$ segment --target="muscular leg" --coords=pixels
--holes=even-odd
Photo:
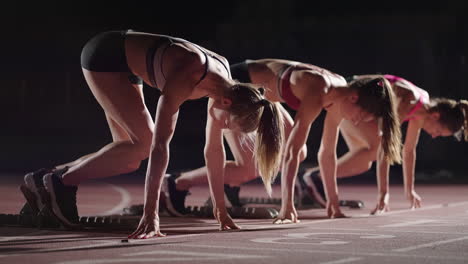
[[[130,139],[127,133],[107,114],[106,113],[106,118],[110,129],[113,141],[114,142],[120,141],[131,140]],[[72,167],[82,162],[88,158],[96,154],[97,153],[90,153],[85,155],[78,158],[78,159],[68,163],[56,166],[55,169],[59,170],[64,168],[65,167]],[[128,167],[138,169],[141,162],[139,161],[128,165],[130,166]],[[136,87],[134,88],[142,89],[142,87]]]
[[[231,131],[224,134],[226,140],[234,156],[234,161],[226,161],[225,179],[225,183],[233,186],[237,186],[254,179],[259,175],[257,170],[256,170],[253,158],[253,151],[246,145],[242,145],[242,133]],[[192,171],[184,173],[176,180],[177,188],[179,190],[186,190],[195,185],[207,183],[207,170],[205,166]],[[293,120],[287,111],[282,106],[280,107],[285,123],[285,138],[287,139],[291,131],[293,124]],[[301,153],[301,160],[305,160],[307,153],[307,149],[305,145]]]
[[[380,142],[380,138],[378,135],[378,131],[377,122],[363,122],[356,126],[351,123],[351,121],[343,120],[340,126],[340,130],[347,144],[349,151],[338,159],[337,164],[337,178],[341,178],[354,176],[364,172],[370,169],[372,165],[372,162],[376,160],[377,152]],[[307,175],[313,173],[320,169],[316,167],[307,171]]]
[[[337,168],[337,177],[340,178],[354,176],[364,172],[370,169],[372,165],[372,162],[376,160],[377,153],[380,143],[380,138],[378,135],[378,129],[377,122],[363,122],[355,126],[349,121],[344,121],[340,127],[343,136],[350,150],[350,151],[338,159]]]
[[[252,150],[246,145],[242,146],[242,133],[234,131],[229,131],[224,133],[224,136],[234,156],[234,161],[227,161],[226,164],[224,179],[225,183],[235,186],[238,186],[242,183],[250,180],[256,178],[258,174],[254,163]],[[182,190],[186,190],[195,185],[204,184],[208,183],[207,178],[207,168],[205,166],[195,170],[184,173],[176,180],[177,189]]]
[[[70,164],[72,165],[66,174],[63,175],[63,182],[67,185],[76,185],[85,179],[106,177],[130,172],[138,168],[141,161],[148,157],[150,148],[154,125],[151,117],[145,105],[141,87],[132,86],[128,79],[128,73],[117,73],[91,72],[83,69],[84,75],[93,94],[105,112],[113,138],[113,142],[105,146],[98,151],[80,158]]]

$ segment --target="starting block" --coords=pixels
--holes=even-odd
[[[277,217],[279,213],[275,208],[261,207],[228,207],[227,210],[231,217],[235,218],[256,219],[273,219]],[[197,217],[207,217],[211,218],[215,216],[213,216],[213,208],[209,206],[190,206],[186,208],[190,215]]]
[[[359,209],[364,208],[364,203],[360,200],[340,200],[339,203],[340,206],[347,207],[354,209]]]
[[[246,205],[249,204],[270,204],[274,205],[281,206],[281,199],[279,198],[252,197],[251,197],[243,197],[239,199],[241,203]],[[294,205],[300,210],[318,208],[323,208],[322,206],[315,202],[311,199],[304,196],[299,202],[297,197]],[[340,200],[339,205],[343,207],[348,207],[354,209],[359,209],[364,208],[364,203],[360,200]]]
[[[259,219],[271,219],[275,218],[278,214],[277,209],[268,207],[228,207],[227,209],[229,214],[234,218]],[[186,207],[186,211],[188,212],[187,217],[200,217],[213,218],[213,208],[210,203],[203,206],[190,206]],[[141,216],[143,213],[143,204],[138,204],[123,209],[122,216]],[[169,214],[161,209],[160,216],[169,216]]]
[[[114,230],[123,229],[127,230],[132,229],[137,227],[140,221],[141,216],[134,216],[112,215],[107,215],[105,216],[86,216],[80,217],[80,223],[86,228],[112,229]]]
[[[60,222],[52,214],[46,206],[36,214],[32,210],[28,203],[25,203],[21,210],[19,214],[0,214],[0,226],[18,226],[44,229],[49,228],[60,228],[61,226]]]

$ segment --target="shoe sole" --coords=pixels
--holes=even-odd
[[[179,213],[174,207],[174,206],[171,201],[170,196],[168,182],[166,178],[165,180],[164,178],[162,187],[162,191],[164,194],[165,202],[167,211],[173,216],[180,217],[185,217],[186,215]]]
[[[48,199],[46,204],[54,216],[66,227],[74,229],[80,228],[83,226],[80,224],[74,224],[68,221],[62,214],[56,201],[55,193],[54,191],[52,179],[51,180],[52,175],[45,175],[43,179],[45,188],[47,191],[48,195]]]
[[[38,202],[37,194],[30,190],[26,185],[22,184],[19,188],[30,207],[34,215],[37,215],[43,207],[43,204],[40,202]]]
[[[224,194],[225,203],[225,207],[240,208],[241,208],[245,207],[247,203],[243,203],[242,205],[238,206],[234,206],[232,202],[231,202],[226,194]],[[213,207],[213,203],[212,200],[211,195],[210,195],[204,204],[205,206],[209,207]],[[242,199],[241,197],[240,199]]]
[[[21,190],[24,196],[34,212],[39,213],[40,210],[45,206],[42,200],[41,190],[36,186],[34,179],[32,175],[26,175],[24,180],[25,184],[20,186],[20,190]]]
[[[305,190],[307,194],[321,206],[324,208],[326,208],[326,201],[319,195],[314,183],[311,183],[306,179],[304,179],[305,186]],[[310,185],[312,184],[312,186]]]

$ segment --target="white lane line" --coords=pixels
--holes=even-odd
[[[144,262],[151,263],[176,261],[182,263],[185,261],[189,261],[193,259],[189,258],[156,258],[158,259],[152,258],[114,258],[110,259],[102,259],[82,260],[72,261],[58,262],[54,263],[57,264],[98,264],[119,263],[146,263]]]
[[[468,238],[468,236],[464,237],[446,240],[433,242],[409,247],[397,249],[392,250],[392,251],[399,252],[406,252],[417,249],[423,248],[436,246],[450,243],[460,241],[467,240]]]
[[[387,212],[382,214],[383,216],[387,215],[402,214],[400,213],[414,212],[425,211],[435,209],[445,208],[452,207],[456,207],[466,205],[468,205],[468,201],[464,201],[462,202],[450,203],[431,205],[433,206],[426,206],[421,208],[415,209],[405,209],[394,211]]]
[[[466,232],[452,232],[434,231],[430,231],[410,230],[389,230],[391,231],[386,231],[384,232],[395,233],[408,233],[429,234],[436,234],[455,235],[468,235],[468,233]],[[366,229],[360,229],[346,228],[326,227],[309,227],[308,230],[317,230],[315,229],[322,231],[326,230],[330,230],[337,231],[335,230],[344,231],[353,231],[372,232],[380,232],[383,230],[371,229],[372,228]]]
[[[37,231],[29,233],[24,234],[21,236],[16,236],[6,237],[0,238],[0,242],[4,242],[17,240],[24,239],[33,239],[32,236],[43,235],[41,234],[49,233],[49,231],[47,230],[39,230],[41,231]]]
[[[256,255],[234,254],[213,253],[205,252],[195,252],[175,250],[152,250],[152,251],[133,253],[125,254],[121,254],[121,256],[128,257],[137,257],[135,258],[114,258],[94,259],[70,261],[59,262],[55,264],[93,264],[97,263],[101,264],[110,263],[124,263],[147,262],[152,262],[150,263],[165,261],[190,262],[204,260],[214,260],[239,259],[264,259],[272,256]],[[173,257],[168,257],[146,258],[138,257],[144,255],[173,255]]]
[[[423,220],[410,221],[401,223],[393,224],[378,226],[379,227],[402,227],[416,225],[430,223],[437,222],[437,220],[421,219]]]
[[[110,239],[98,240],[92,241],[97,243],[84,245],[68,247],[56,248],[48,248],[36,249],[24,251],[20,254],[4,254],[0,255],[0,257],[23,256],[29,253],[54,252],[65,251],[69,251],[79,249],[98,249],[104,247],[110,246],[121,247],[125,247],[130,244],[157,245],[161,241],[179,238],[183,238],[204,235],[202,234],[190,234],[186,235],[177,235],[162,237],[147,239],[129,239],[127,243],[121,242],[122,238]],[[75,241],[74,239],[70,239],[70,241]]]
[[[344,241],[337,238],[333,238],[334,235],[341,235],[358,236],[363,239],[387,239],[396,237],[391,235],[378,234],[362,233],[340,233],[332,232],[334,233],[320,232],[314,233],[294,233],[283,235],[279,237],[267,237],[252,239],[250,241],[258,243],[286,244],[290,245],[295,244],[318,245],[342,245],[351,243],[351,241]],[[298,239],[308,240],[305,242],[295,242],[290,240],[296,240]]]
[[[351,258],[346,258],[334,261],[324,262],[319,263],[321,264],[339,264],[352,262],[364,259],[361,257],[349,257]]]
[[[120,202],[113,208],[107,211],[101,213],[100,215],[111,215],[120,214],[124,208],[130,206],[131,198],[131,196],[129,192],[125,189],[121,187],[111,184],[107,184],[112,188],[120,194],[121,198]]]
[[[122,254],[122,256],[130,256],[135,257],[133,256],[149,255],[170,254],[172,254],[180,256],[189,256],[206,257],[227,258],[260,258],[271,257],[271,256],[258,255],[254,255],[232,254],[219,253],[199,252],[184,251],[162,250],[151,250],[153,251],[140,252],[134,253]]]
[[[338,255],[352,256],[385,257],[392,257],[411,258],[432,259],[441,260],[445,263],[449,260],[459,260],[466,261],[466,257],[462,256],[459,257],[455,256],[445,256],[421,254],[399,254],[383,252],[382,253],[376,252],[362,252],[339,250],[322,250],[300,249],[278,248],[268,248],[246,247],[223,246],[211,245],[199,245],[180,244],[176,245],[164,245],[170,247],[187,247],[215,249],[238,250],[270,251],[275,252],[285,252],[289,253],[293,252],[302,253],[321,254]]]

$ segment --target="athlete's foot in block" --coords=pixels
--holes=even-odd
[[[51,171],[51,170],[43,168],[33,172],[27,173],[24,178],[24,184],[22,184],[20,188],[26,200],[30,206],[34,214],[37,214],[44,206],[43,198],[44,194],[43,176]]]
[[[187,215],[188,213],[185,207],[185,200],[189,192],[186,190],[177,190],[176,181],[177,175],[166,174],[163,183],[162,191],[164,194],[166,203],[166,208],[169,213],[173,216],[179,216],[179,217]]]
[[[240,186],[231,186],[227,184],[225,184],[224,187],[225,197],[226,195],[227,200],[231,203],[232,207],[240,207],[245,206],[243,205],[245,204],[241,203],[239,195],[240,191]]]
[[[43,178],[43,182],[46,190],[49,196],[49,200],[47,203],[47,205],[56,218],[62,223],[65,227],[74,229],[77,228],[83,228],[79,221],[79,217],[77,207],[76,193],[78,188],[75,186],[68,186],[63,184],[61,177],[62,171],[55,171],[55,172],[46,174]]]
[[[294,206],[284,206],[286,207],[282,207],[277,217],[273,222],[275,224],[287,224],[298,223],[301,221],[298,219],[298,215],[296,210]]]
[[[320,176],[318,176],[319,171],[316,171],[312,173],[305,173],[300,177],[298,181],[302,190],[301,189],[303,204],[313,204],[317,207],[326,208],[326,200],[322,182]]]

